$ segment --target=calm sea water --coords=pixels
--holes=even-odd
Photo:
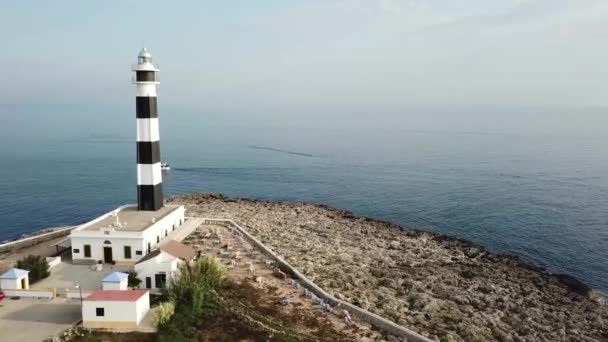
[[[552,271],[574,275],[597,289],[608,290],[608,138],[604,136],[498,133],[447,129],[421,130],[406,128],[402,125],[350,126],[297,123],[293,125],[232,119],[221,115],[195,119],[175,111],[171,115],[161,112],[162,134],[162,157],[175,168],[163,179],[167,195],[192,192],[216,192],[234,196],[279,200],[309,201],[351,210],[358,214],[390,220],[405,226],[435,231],[471,240],[497,252],[513,254]],[[81,223],[136,198],[134,123],[129,108],[112,108],[20,106],[0,106],[0,161],[0,239],[9,239],[46,227]],[[313,157],[250,148],[250,144],[309,154]]]

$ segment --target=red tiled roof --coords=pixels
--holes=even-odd
[[[195,250],[190,247],[178,242],[174,240],[168,240],[164,245],[160,247],[160,250],[173,256],[184,260],[189,261],[193,259],[197,254]]]
[[[136,301],[148,292],[148,290],[97,290],[84,299],[84,301]]]

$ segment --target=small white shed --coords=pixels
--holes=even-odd
[[[29,289],[29,277],[28,275],[30,271],[20,269],[16,268],[13,268],[8,271],[0,276],[0,289],[4,290],[15,289]]]
[[[120,272],[112,272],[105,277],[102,281],[102,290],[128,290],[128,274]]]
[[[88,328],[120,329],[137,327],[150,309],[149,294],[149,290],[97,290],[83,300],[82,313],[83,327]]]

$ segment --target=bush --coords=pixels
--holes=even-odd
[[[29,283],[31,284],[36,282],[49,276],[49,269],[48,264],[45,258],[40,256],[33,255],[29,255],[16,262],[16,268],[27,270],[30,271],[29,276]]]
[[[138,273],[133,270],[131,270],[127,272],[128,276],[128,286],[132,288],[138,288],[142,281],[138,277]]]
[[[185,263],[179,269],[179,276],[173,280],[170,286],[164,290],[167,297],[174,305],[174,313],[171,317],[171,319],[159,324],[159,338],[161,342],[166,341],[174,342],[191,340],[192,336],[188,336],[196,322],[211,312],[216,308],[216,299],[217,293],[220,289],[226,276],[226,269],[224,265],[213,256],[207,256],[191,264]]]
[[[166,302],[159,304],[154,314],[155,321],[159,324],[166,324],[171,319],[175,312],[175,304],[172,302]]]

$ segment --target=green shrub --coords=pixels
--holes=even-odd
[[[127,272],[128,276],[128,286],[132,288],[138,288],[141,283],[141,279],[138,278],[138,275],[136,271],[132,270],[131,270]]]
[[[29,255],[16,262],[16,268],[30,271],[29,276],[29,283],[32,284],[36,282],[49,276],[49,269],[48,264],[45,258],[40,256],[34,255]]]
[[[159,304],[155,312],[154,316],[155,320],[159,325],[162,324],[166,324],[171,319],[175,312],[175,304],[172,302],[166,302]]]
[[[160,341],[187,341],[195,338],[188,335],[194,325],[207,314],[213,311],[216,307],[216,303],[217,293],[220,289],[226,276],[226,269],[224,265],[213,256],[207,256],[191,264],[186,263],[179,267],[179,276],[174,279],[168,288],[164,289],[166,295],[170,302],[174,303],[174,313],[171,317],[171,319],[159,324],[159,337]]]
[[[207,300],[210,299],[221,286],[226,276],[226,269],[224,265],[213,256],[206,256],[192,264],[184,263],[179,269],[179,276],[174,279],[167,290],[169,298],[178,305],[182,305],[189,306],[194,315],[199,315]]]

